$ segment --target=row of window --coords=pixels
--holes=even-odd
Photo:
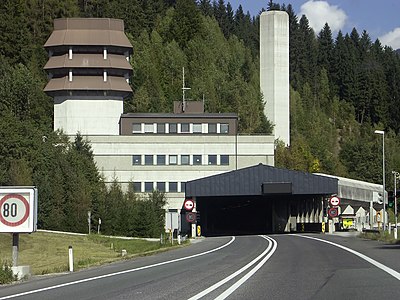
[[[225,123],[133,123],[132,131],[134,134],[141,133],[160,133],[158,134],[167,133],[173,134],[182,133],[190,133],[199,134],[203,133],[216,134],[229,134],[229,124]]]
[[[184,192],[185,190],[185,182],[133,182],[133,188],[135,192],[145,192],[149,193],[153,191],[153,190],[157,190],[161,192]]]
[[[229,155],[132,155],[132,164],[135,165],[203,165],[203,160],[205,165],[229,165]]]

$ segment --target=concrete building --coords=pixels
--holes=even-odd
[[[274,165],[274,140],[273,136],[257,135],[240,135],[237,131],[238,118],[236,114],[223,114],[203,113],[203,102],[189,101],[185,113],[177,111],[170,114],[131,113],[122,115],[120,123],[121,136],[99,136],[91,135],[86,137],[91,141],[96,161],[107,181],[111,182],[115,176],[125,189],[131,183],[137,192],[151,192],[154,188],[166,193],[168,200],[167,208],[177,210],[181,208],[185,197],[184,192],[187,181],[242,168],[261,163],[268,165]],[[179,107],[180,102],[175,102],[175,108]],[[193,111],[190,107],[197,107]]]
[[[261,13],[260,20],[260,87],[264,97],[265,104],[264,112],[268,119],[275,125],[274,130],[275,139],[281,139],[286,145],[290,145],[290,131],[289,108],[289,18],[287,13],[283,11],[269,11]]]
[[[151,114],[147,113],[123,114],[123,99],[132,93],[128,82],[132,69],[129,63],[129,57],[133,50],[131,45],[124,33],[123,21],[111,19],[55,19],[53,32],[44,46],[49,54],[49,60],[45,67],[50,79],[45,89],[46,93],[54,97],[54,130],[61,129],[68,135],[75,136],[78,131],[90,141],[98,168],[104,175],[106,182],[111,182],[116,178],[125,190],[131,184],[137,192],[147,193],[155,189],[166,192],[168,203],[166,208],[177,213],[181,208],[184,200],[185,182],[261,163],[274,166],[274,137],[265,135],[238,135],[238,115],[233,113],[205,113],[203,102],[197,101],[187,101],[175,102],[170,114]]]

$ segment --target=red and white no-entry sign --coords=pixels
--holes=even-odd
[[[194,207],[194,201],[191,199],[185,199],[184,204],[184,208],[188,211],[192,211]]]
[[[339,206],[340,204],[340,198],[336,196],[332,196],[329,200],[330,205],[333,207]]]
[[[35,188],[0,188],[0,232],[19,233],[28,233],[36,230],[37,198],[37,193]]]

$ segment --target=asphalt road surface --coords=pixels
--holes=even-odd
[[[291,235],[247,236],[207,238],[192,244],[191,246],[174,250],[149,257],[144,257],[68,274],[53,276],[38,276],[19,284],[0,286],[0,299],[142,299],[308,299],[400,299],[400,246],[365,240],[351,236],[310,234],[308,235]]]

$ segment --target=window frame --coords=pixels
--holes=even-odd
[[[193,123],[193,133],[196,134],[201,134],[202,132],[202,123]]]
[[[176,155],[169,155],[168,161],[169,165],[177,165],[178,163],[178,156]],[[175,161],[173,162],[171,162],[171,158],[175,158]]]
[[[202,165],[202,155],[193,155],[193,165]],[[199,162],[198,160],[199,158]]]
[[[168,188],[169,192],[175,193],[178,192],[178,182],[169,182],[168,184],[169,190]],[[173,185],[176,187],[172,190],[171,191],[171,186]]]
[[[229,155],[220,155],[220,165],[229,165],[229,161],[230,159]],[[227,159],[226,164],[224,160],[224,159],[226,158]]]
[[[208,165],[217,165],[217,155],[208,155]],[[212,161],[210,160],[211,158],[212,160]]]
[[[156,158],[156,165],[166,165],[166,155],[157,155]]]
[[[186,133],[190,133],[190,123],[181,123],[181,133],[188,134]],[[183,129],[185,125],[185,128],[187,125],[187,130],[184,131]]]
[[[217,134],[217,123],[208,123],[208,133],[211,134]],[[213,127],[215,126],[215,129],[211,130],[209,129]]]
[[[132,123],[132,133],[142,133],[142,123]],[[137,130],[135,130],[135,125],[137,127],[138,125],[139,129]]]
[[[184,154],[185,155],[181,155],[181,165],[190,165],[190,155]],[[187,163],[183,163],[183,162],[182,158],[185,157],[186,158],[187,157],[188,161],[187,159]]]
[[[145,165],[154,165],[154,156],[152,155],[145,155],[145,162],[144,160]],[[148,162],[148,158],[149,160],[151,156],[151,163]]]
[[[169,123],[169,133],[174,134],[178,133],[178,124],[176,123]],[[171,124],[173,128],[174,126],[174,130],[172,131],[171,131]]]
[[[142,165],[142,155],[133,155],[132,158],[132,165]],[[137,164],[135,158],[137,159],[138,157],[138,162]]]
[[[220,133],[223,134],[229,134],[229,123],[221,123],[220,126]],[[226,132],[222,130],[224,125],[224,128],[226,125]]]

